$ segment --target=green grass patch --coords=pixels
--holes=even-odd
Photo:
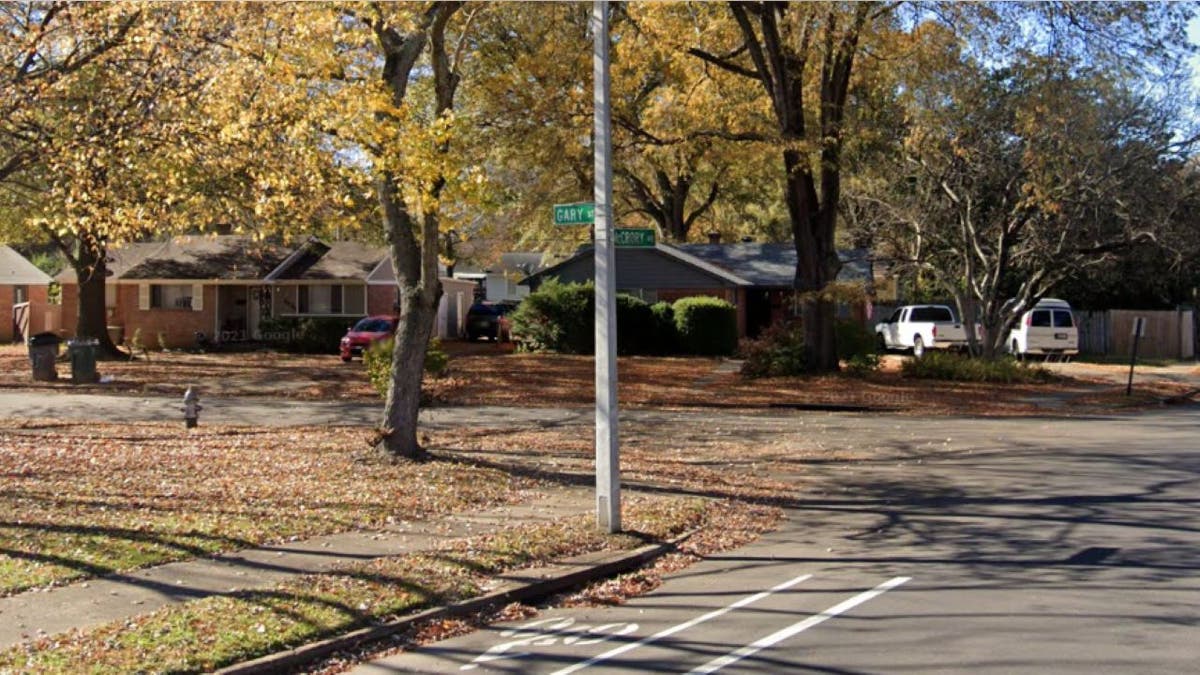
[[[1047,369],[1040,366],[1022,363],[1008,357],[999,358],[991,360],[970,357],[954,353],[938,351],[929,351],[921,358],[906,359],[901,366],[902,375],[909,378],[986,383],[1045,383],[1055,379],[1054,374]]]
[[[610,535],[599,531],[589,515],[550,524],[515,527],[490,535],[455,541],[438,550],[385,558],[351,565],[330,573],[300,577],[267,590],[244,591],[172,606],[126,621],[115,622],[93,630],[53,636],[0,652],[0,672],[14,671],[51,673],[166,672],[202,672],[283,650],[430,607],[482,595],[489,580],[499,573],[601,549],[631,549],[651,541],[660,541],[702,525],[711,515],[728,506],[696,498],[655,498],[630,501],[623,516],[629,534]]]

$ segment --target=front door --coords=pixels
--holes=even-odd
[[[252,338],[249,329],[249,289],[245,286],[226,285],[218,287],[218,308],[217,312],[218,328],[217,340],[222,343],[243,342]]]

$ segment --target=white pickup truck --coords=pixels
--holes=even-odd
[[[910,305],[897,308],[886,321],[876,324],[875,330],[880,347],[885,350],[911,350],[915,357],[920,358],[927,349],[959,349],[965,347],[967,343],[966,331],[962,325],[955,317],[950,307],[943,305]]]

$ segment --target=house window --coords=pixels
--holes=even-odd
[[[150,286],[150,308],[155,309],[192,309],[193,286],[188,284],[160,285],[156,284]]]
[[[107,282],[105,285],[105,308],[115,308],[117,304],[117,287],[115,283]]]
[[[366,313],[366,303],[365,286],[351,286],[347,285],[342,287],[343,291],[343,313],[350,315],[360,315]]]
[[[304,314],[321,315],[342,314],[344,289],[342,285],[333,284],[331,285],[303,285],[298,288],[298,314]]]
[[[29,301],[28,287],[25,285],[17,285],[13,287],[13,305],[24,303]]]

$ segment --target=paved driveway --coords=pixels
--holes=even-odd
[[[1200,363],[1178,363],[1166,366],[1154,366],[1136,365],[1134,371],[1134,384],[1159,382],[1183,385],[1200,389]],[[1049,369],[1067,376],[1101,380],[1123,385],[1128,382],[1129,368],[1128,364],[1095,364],[1083,362],[1070,362],[1066,363],[1049,363],[1043,364]]]

